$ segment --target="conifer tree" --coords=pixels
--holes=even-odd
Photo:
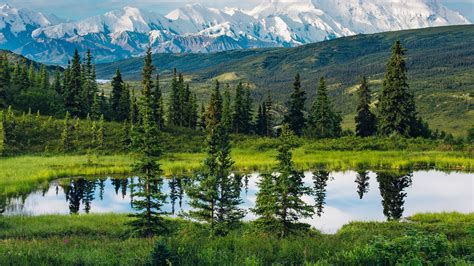
[[[52,85],[52,89],[53,89],[60,95],[62,95],[64,93],[62,84],[61,83],[61,73],[58,68],[55,72],[54,77],[53,83]]]
[[[277,157],[278,163],[277,174],[268,174],[262,175],[259,184],[259,191],[257,194],[256,206],[252,211],[259,216],[258,223],[264,226],[265,228],[278,233],[279,237],[286,237],[294,230],[304,225],[298,224],[299,219],[312,217],[314,213],[314,206],[309,205],[302,200],[302,197],[311,195],[312,190],[303,183],[304,173],[295,169],[292,160],[292,154],[291,149],[293,144],[294,134],[286,123],[282,128],[282,132],[280,138],[280,144]]]
[[[301,88],[300,74],[296,74],[293,86],[293,91],[290,97],[288,113],[285,116],[284,121],[288,124],[290,128],[296,135],[300,136],[302,133],[306,123],[306,120],[304,116],[305,103],[306,99],[305,92]]]
[[[135,94],[135,92],[132,88],[131,93],[130,109],[129,120],[132,126],[136,124],[139,120],[139,113],[137,101]]]
[[[223,102],[222,97],[220,91],[220,86],[219,81],[216,80],[214,89],[211,95],[210,101],[207,109],[206,116],[206,127],[213,127],[221,123],[222,117]]]
[[[274,123],[272,114],[273,108],[273,101],[269,92],[268,95],[263,107],[264,108],[265,120],[266,121],[265,128],[266,131],[265,134],[268,138],[269,137],[273,135],[273,129]]]
[[[5,125],[5,120],[3,110],[0,110],[0,156],[1,156],[5,154],[6,146],[6,137],[5,128],[4,123]]]
[[[361,81],[360,87],[358,91],[358,99],[357,114],[355,118],[356,126],[356,132],[357,136],[364,137],[372,136],[376,134],[376,116],[372,112],[370,108],[371,100],[371,93],[367,81],[366,77],[364,76]]]
[[[224,129],[230,132],[232,128],[233,118],[232,108],[231,101],[232,101],[231,96],[229,89],[227,85],[223,95],[223,105],[222,122]]]
[[[114,120],[119,121],[123,121],[123,119],[122,115],[119,110],[120,108],[120,103],[124,87],[124,84],[120,70],[117,67],[115,75],[112,80],[111,82],[112,88],[111,96],[110,97],[111,109],[114,115]]]
[[[153,97],[152,93],[153,87],[152,76],[154,69],[152,59],[151,47],[148,47],[142,74],[143,78],[142,82],[143,86],[141,103],[140,108],[140,121],[134,129],[133,138],[132,137],[133,144],[141,154],[141,158],[135,163],[134,169],[140,176],[138,183],[134,184],[132,196],[133,198],[132,205],[137,212],[132,215],[135,219],[130,223],[136,230],[140,234],[147,237],[151,237],[156,234],[167,230],[162,216],[167,213],[161,209],[166,202],[166,195],[162,191],[163,180],[160,166],[157,162],[161,155],[159,136],[159,130],[153,115]]]
[[[116,111],[116,117],[117,121],[124,121],[128,120],[130,112],[131,104],[130,88],[128,84],[124,84],[119,101],[118,108]]]
[[[252,121],[253,112],[252,109],[253,101],[252,101],[250,88],[248,85],[244,91],[243,113],[243,117],[242,129],[243,129],[242,133],[246,134],[250,134],[252,130],[253,126]]]
[[[68,72],[68,84],[67,84],[64,96],[66,110],[73,116],[81,116],[83,112],[83,107],[81,102],[82,86],[82,78],[81,59],[77,50],[75,50],[70,70]]]
[[[30,82],[29,77],[28,68],[26,60],[23,60],[21,68],[20,79],[20,80],[18,84],[20,84],[20,90],[28,90],[28,89],[30,86]]]
[[[73,147],[73,143],[72,136],[73,127],[70,123],[70,116],[69,112],[67,112],[64,119],[63,126],[63,130],[61,135],[62,151],[65,152],[71,151]]]
[[[189,127],[192,129],[196,129],[198,120],[198,111],[197,98],[196,94],[192,94],[190,101],[190,105],[191,113],[189,117]]]
[[[160,86],[160,77],[157,73],[156,77],[155,88],[153,94],[153,108],[154,118],[159,128],[162,129],[164,126],[164,105],[162,93]]]
[[[0,56],[1,61],[0,62],[0,109],[4,109],[7,108],[7,88],[9,87],[10,83],[9,70],[8,59],[1,57]]]
[[[244,129],[244,122],[245,116],[244,111],[244,90],[242,82],[239,82],[239,83],[236,88],[235,99],[234,97],[233,113],[232,111],[233,117],[233,132],[238,134],[239,133],[243,133]]]
[[[181,121],[180,113],[181,109],[180,94],[180,90],[179,92],[180,86],[177,71],[175,68],[173,71],[173,75],[171,83],[171,90],[169,107],[168,114],[169,118],[168,119],[169,124],[175,126],[179,126]]]
[[[36,75],[35,68],[33,62],[30,62],[28,70],[27,79],[29,89],[30,88],[35,87],[37,78],[36,79]]]
[[[99,119],[102,113],[101,110],[101,105],[100,100],[98,95],[96,94],[93,99],[93,101],[89,115],[92,120],[94,120],[94,121]]]
[[[48,71],[46,67],[46,65],[42,65],[40,70],[40,74],[39,76],[40,78],[39,87],[44,90],[48,90],[50,86],[49,81],[49,75]]]
[[[97,146],[96,148],[100,150],[101,149],[104,147],[105,141],[104,143],[105,129],[105,122],[104,115],[102,114],[98,123],[96,132],[94,133],[96,134]]]
[[[334,111],[332,104],[327,94],[325,79],[321,78],[317,91],[317,95],[312,107],[309,119],[309,134],[314,137],[323,138],[339,137],[342,132],[341,124],[342,120],[341,116]]]
[[[379,97],[378,114],[378,132],[382,135],[398,134],[407,137],[414,136],[418,126],[422,126],[418,123],[414,97],[409,89],[406,64],[405,59],[405,50],[402,46],[399,40],[391,47],[391,56],[388,62],[386,71],[382,87],[382,91]]]
[[[228,133],[221,122],[216,124],[210,123],[207,129],[208,135],[207,139],[208,155],[204,163],[204,170],[198,176],[195,184],[191,185],[188,194],[191,198],[190,205],[194,210],[190,211],[190,215],[199,220],[209,223],[211,227],[211,232],[215,235],[225,235],[244,217],[244,211],[237,206],[243,202],[240,197],[241,185],[241,176],[235,174],[231,174],[230,169],[234,162],[230,159],[230,142]]]
[[[265,104],[259,104],[257,117],[256,122],[257,131],[256,133],[261,136],[265,136],[266,134],[266,127],[267,123],[266,118],[266,109],[264,105]]]
[[[204,103],[202,103],[199,117],[199,129],[203,131],[206,129],[206,111]]]

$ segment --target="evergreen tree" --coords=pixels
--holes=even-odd
[[[230,173],[230,169],[233,163],[230,157],[230,143],[228,134],[222,123],[214,124],[211,123],[207,129],[208,133],[207,142],[208,149],[207,153],[208,155],[204,163],[204,171],[196,179],[197,184],[193,184],[187,192],[191,199],[190,205],[194,210],[190,212],[191,217],[209,223],[211,227],[211,232],[215,235],[225,235],[243,218],[244,212],[237,206],[243,202],[240,198],[241,182],[241,176]]]
[[[242,82],[239,82],[239,83],[236,88],[236,92],[234,101],[233,110],[232,115],[233,113],[233,129],[234,133],[243,133],[245,125],[244,124],[245,115],[244,112],[244,90]]]
[[[31,88],[35,87],[37,85],[36,82],[36,75],[35,68],[33,62],[30,62],[29,66],[28,71],[27,77],[28,87]]]
[[[387,64],[387,68],[384,79],[381,93],[379,97],[378,114],[378,132],[383,135],[399,134],[406,137],[413,137],[419,125],[417,118],[414,96],[409,89],[405,57],[405,50],[402,46],[399,40],[393,46],[391,50],[391,56]]]
[[[124,84],[120,70],[117,67],[116,73],[111,82],[112,88],[111,96],[110,97],[111,109],[114,115],[114,119],[117,121],[123,121],[123,114],[119,112],[121,99],[123,92],[124,88]]]
[[[1,156],[5,154],[6,146],[6,137],[5,128],[4,123],[5,125],[5,120],[3,110],[0,110],[0,156]]]
[[[300,136],[302,133],[305,126],[306,120],[304,116],[305,103],[306,99],[305,92],[301,88],[300,76],[301,75],[297,74],[293,86],[293,91],[290,97],[289,108],[288,112],[285,116],[284,121],[288,124],[290,128],[296,135]]]
[[[92,57],[90,49],[88,49],[82,68],[81,76],[82,78],[82,101],[83,103],[82,112],[85,113],[89,112],[92,105],[94,96],[98,91],[96,80],[95,71],[95,67],[92,62]]]
[[[253,103],[249,86],[247,86],[244,92],[243,114],[242,133],[246,134],[250,134],[252,131],[253,126],[252,121],[253,114],[252,107]]]
[[[71,151],[73,147],[73,143],[72,136],[73,127],[70,123],[70,116],[69,112],[67,112],[64,119],[63,126],[63,130],[61,135],[62,151],[65,152]]]
[[[190,110],[191,108],[189,119],[189,127],[192,129],[196,129],[198,120],[198,112],[197,97],[194,93],[192,96],[191,94],[190,105]]]
[[[105,122],[104,115],[101,115],[100,119],[98,123],[96,132],[94,133],[96,134],[97,146],[96,148],[100,150],[101,149],[103,149],[105,142],[104,143],[105,129]]]
[[[153,103],[153,108],[154,118],[159,128],[162,129],[164,126],[164,106],[161,88],[160,87],[160,77],[157,73],[156,77],[155,88],[153,95],[153,99],[154,99]]]
[[[266,136],[267,131],[266,130],[267,121],[266,118],[266,109],[264,105],[265,104],[259,104],[257,117],[256,122],[257,131],[256,133],[261,136]]]
[[[206,129],[206,110],[203,102],[201,105],[201,107],[199,119],[199,129],[203,131]]]
[[[216,80],[214,89],[211,95],[211,96],[208,108],[206,114],[206,127],[213,127],[221,123],[222,117],[223,102],[222,97],[220,91],[220,86],[219,81]]]
[[[49,81],[49,75],[48,71],[46,67],[46,65],[42,65],[40,70],[40,74],[39,76],[40,78],[39,87],[44,90],[48,90],[50,86]]]
[[[223,105],[222,122],[224,129],[230,132],[232,128],[233,121],[233,117],[231,101],[232,101],[230,92],[228,86],[226,86],[226,90],[224,92],[223,101]]]
[[[128,120],[130,112],[131,104],[130,88],[128,84],[124,84],[124,86],[121,92],[121,94],[116,112],[116,117],[117,121],[124,121]]]
[[[133,127],[139,120],[139,113],[137,101],[135,94],[135,92],[132,88],[131,92],[132,96],[131,95],[130,108],[129,120]]]
[[[9,66],[8,59],[5,57],[0,57],[0,109],[4,109],[7,108],[7,89],[10,85],[10,81]]]
[[[256,206],[252,211],[261,218],[257,221],[268,229],[278,232],[279,237],[285,237],[289,235],[291,231],[303,226],[304,225],[298,224],[299,218],[305,218],[312,217],[314,210],[313,206],[306,204],[302,199],[302,197],[311,195],[312,190],[303,183],[304,173],[296,170],[292,161],[292,154],[291,150],[293,143],[294,136],[288,125],[285,124],[282,129],[277,159],[279,163],[276,171],[279,174],[267,174],[262,176],[259,185],[259,191],[257,194]]]
[[[159,130],[154,118],[153,111],[153,89],[152,74],[154,70],[152,59],[151,47],[148,47],[145,59],[144,67],[142,72],[143,80],[142,82],[143,86],[141,103],[140,108],[140,121],[134,129],[133,138],[132,137],[133,144],[141,154],[141,158],[134,164],[134,170],[141,175],[137,183],[133,185],[133,192],[131,196],[133,197],[132,205],[137,212],[132,215],[135,219],[130,223],[136,230],[140,234],[147,237],[151,237],[156,234],[167,230],[162,216],[167,213],[161,209],[166,202],[167,197],[162,191],[163,180],[160,166],[157,162],[161,155],[159,136]]]
[[[169,124],[175,126],[179,126],[181,122],[181,118],[180,113],[181,109],[180,94],[179,88],[180,90],[180,84],[179,84],[177,71],[175,68],[173,71],[173,75],[171,83],[171,90],[169,108],[168,113],[169,117],[168,120]]]
[[[63,85],[61,83],[61,73],[58,68],[55,72],[54,79],[52,86],[53,89],[60,95],[62,95],[64,93],[63,89]]]
[[[309,119],[309,134],[314,137],[323,138],[339,137],[342,132],[341,124],[342,120],[341,116],[334,111],[333,107],[329,98],[327,94],[325,79],[321,78],[317,91],[317,95],[312,107]]]
[[[28,90],[28,89],[30,86],[29,73],[27,64],[26,60],[23,60],[21,68],[20,79],[19,83],[17,84],[20,84],[20,90]]]
[[[81,116],[83,112],[83,107],[81,102],[82,86],[82,81],[81,74],[82,76],[81,63],[81,59],[77,50],[75,50],[71,67],[68,73],[68,83],[64,94],[65,106],[66,110],[73,116]]]
[[[101,103],[98,95],[96,94],[93,99],[93,102],[90,111],[89,115],[91,119],[95,120],[94,121],[99,119],[101,116],[102,112],[101,107]]]
[[[274,123],[272,114],[273,108],[273,102],[270,93],[269,93],[263,107],[264,108],[265,120],[266,122],[265,127],[266,133],[264,134],[268,137],[272,136],[273,134],[273,129]]]
[[[366,77],[364,76],[361,81],[360,87],[358,91],[358,99],[357,114],[355,118],[356,126],[356,132],[357,136],[364,137],[372,136],[376,134],[376,116],[372,112],[370,108],[371,100],[371,93],[367,81]]]

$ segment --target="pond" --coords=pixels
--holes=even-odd
[[[423,212],[455,212],[470,213],[474,211],[474,174],[456,172],[448,173],[432,170],[430,171],[402,172],[377,172],[366,171],[328,172],[322,171],[305,173],[305,183],[315,189],[314,196],[304,197],[305,201],[316,206],[317,212],[314,217],[303,221],[326,233],[334,233],[344,225],[352,221],[383,221],[389,218],[400,218]],[[3,208],[4,215],[30,215],[84,213],[133,213],[130,196],[131,184],[137,182],[137,178],[101,177],[103,178],[77,178],[61,179],[48,183],[50,185],[24,196],[7,199]],[[189,210],[188,199],[185,192],[186,177],[167,180],[163,189],[169,196],[165,209],[176,216]],[[241,196],[243,200],[242,208],[249,209],[255,205],[258,177],[256,173],[248,176],[247,182],[243,182]],[[245,220],[256,219],[252,212],[247,212]]]

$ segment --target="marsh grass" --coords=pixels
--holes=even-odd
[[[131,166],[135,158],[134,154],[101,156],[89,155],[34,156],[25,156],[0,159],[0,194],[12,194],[26,192],[41,184],[57,178],[75,176],[115,174],[131,174]],[[364,168],[375,170],[390,169],[430,169],[470,171],[474,169],[474,161],[471,155],[465,152],[419,151],[329,151],[311,150],[303,146],[294,150],[293,156],[296,167],[302,170],[324,169],[331,170],[346,170]],[[245,172],[273,170],[276,165],[275,151],[271,149],[237,148],[232,151],[232,158],[235,162],[234,170]],[[199,170],[205,157],[205,153],[167,153],[160,162],[166,175],[188,173]]]
[[[0,217],[0,265],[144,265],[150,261],[150,255],[157,240],[167,245],[178,261],[180,265],[270,265],[274,264],[285,265],[321,265],[336,258],[349,258],[360,259],[360,250],[372,250],[372,242],[383,240],[383,243],[398,244],[394,247],[407,247],[404,242],[396,242],[414,234],[424,236],[438,235],[445,236],[449,245],[442,250],[449,255],[448,260],[472,262],[470,256],[474,251],[474,239],[469,231],[474,225],[474,214],[441,213],[437,214],[418,214],[409,218],[409,222],[354,222],[344,226],[339,232],[333,235],[321,234],[315,230],[285,239],[279,239],[258,230],[253,223],[246,223],[225,237],[209,238],[208,229],[205,225],[179,219],[167,219],[171,233],[149,239],[134,237],[125,224],[130,218],[123,214],[79,215],[52,215],[33,217],[22,216]],[[395,249],[389,251],[395,254],[399,250]]]

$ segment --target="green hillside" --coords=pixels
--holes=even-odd
[[[353,114],[355,106],[355,87],[361,75],[367,75],[375,93],[380,89],[386,62],[389,56],[391,46],[398,38],[408,50],[407,57],[411,89],[415,91],[419,111],[432,127],[442,129],[457,135],[463,134],[474,122],[473,96],[474,91],[474,25],[444,27],[354,36],[293,48],[282,48],[232,51],[210,54],[154,54],[154,62],[164,77],[165,82],[174,67],[185,74],[186,78],[192,82],[192,87],[204,101],[209,90],[210,80],[217,78],[222,81],[233,83],[240,80],[251,83],[255,99],[260,100],[269,90],[277,102],[283,105],[292,87],[292,79],[297,72],[301,73],[304,87],[309,97],[308,106],[315,92],[315,85],[320,76],[326,77],[337,108],[345,116],[344,124],[347,129],[353,127]],[[97,66],[98,78],[110,79],[113,75],[118,66],[127,80],[139,80],[142,63],[141,57]]]

